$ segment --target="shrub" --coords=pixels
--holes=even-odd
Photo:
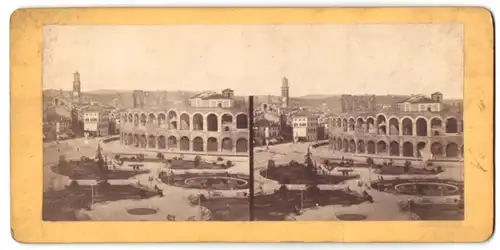
[[[366,163],[369,165],[373,165],[374,163],[374,162],[373,158],[369,157],[366,159]]]
[[[433,163],[429,161],[427,161],[427,166],[433,166]]]
[[[135,156],[132,156],[130,159],[130,161],[134,162],[138,160],[137,159]]]
[[[220,155],[218,158],[217,156],[217,161],[223,161],[223,159]]]
[[[194,164],[195,166],[199,166],[202,160],[203,159],[199,156],[195,156],[194,160]]]
[[[157,158],[160,160],[164,160],[164,155],[160,152],[157,153]]]
[[[232,161],[230,160],[229,159],[226,163],[227,168],[228,167],[232,167],[233,165]]]
[[[141,162],[144,161],[145,156],[143,155],[145,154],[140,154],[137,156],[137,160]]]
[[[214,161],[212,164],[215,166],[217,165],[217,162]]]
[[[268,163],[267,167],[270,168],[275,168],[276,167],[275,162],[275,161],[270,159],[269,161],[268,159]]]
[[[443,172],[443,170],[441,166],[438,166],[437,168],[437,172]]]
[[[404,166],[409,168],[411,165],[411,161],[407,160],[406,160],[404,164]]]
[[[328,159],[325,159],[323,162],[324,165],[328,166],[330,163]]]
[[[410,168],[410,167],[405,165],[403,168],[403,170],[405,173],[409,172]]]

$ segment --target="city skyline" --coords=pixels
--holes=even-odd
[[[432,25],[411,25],[227,25],[201,26],[192,25],[168,26],[47,26],[44,31],[44,89],[71,89],[72,73],[78,70],[81,74],[82,92],[98,90],[134,90],[138,86],[147,91],[165,90],[176,91],[181,86],[187,91],[199,92],[207,86],[214,90],[233,89],[236,95],[280,95],[281,79],[286,76],[289,80],[291,97],[310,95],[372,94],[379,95],[408,95],[412,93],[430,94],[434,92],[442,92],[445,99],[463,98],[463,28],[460,24]]]

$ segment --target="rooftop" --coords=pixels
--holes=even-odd
[[[407,102],[416,104],[419,103],[438,103],[437,101],[433,100],[428,97],[421,95],[414,95],[398,103],[405,103]]]
[[[213,91],[205,91],[190,98],[193,99],[197,99],[197,98],[205,100],[216,99],[232,99],[228,97],[221,94],[217,93]]]

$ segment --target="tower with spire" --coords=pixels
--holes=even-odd
[[[287,108],[289,104],[289,90],[288,79],[285,77],[284,76],[282,80],[281,93],[281,99],[282,97],[281,103],[283,108]]]
[[[76,71],[73,75],[74,79],[73,80],[73,89],[72,93],[73,101],[76,102],[80,102],[81,94],[81,90],[80,75],[78,71]]]

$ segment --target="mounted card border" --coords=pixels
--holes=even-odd
[[[487,240],[493,232],[494,182],[493,146],[494,74],[493,18],[490,12],[484,8],[462,7],[427,7],[409,8],[72,8],[50,9],[21,9],[14,12],[11,17],[10,43],[11,109],[11,225],[13,238],[21,242],[231,242],[474,242]],[[115,25],[236,24],[375,24],[432,23],[462,23],[464,28],[464,98],[465,190],[465,220],[438,222],[423,221],[345,222],[141,222],[42,222],[42,30],[45,25]]]

